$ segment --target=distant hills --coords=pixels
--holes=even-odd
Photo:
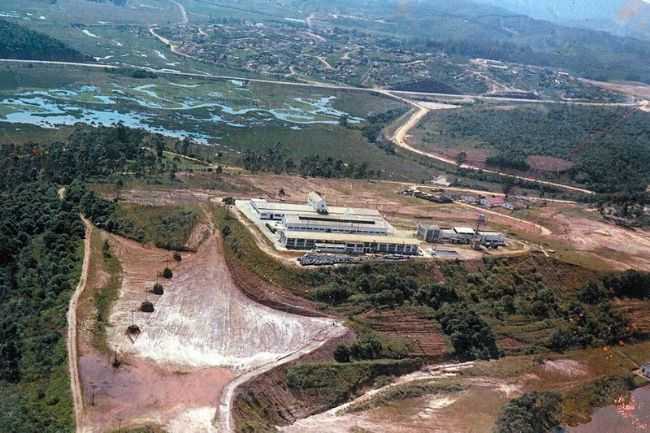
[[[562,24],[607,31],[618,35],[640,37],[650,40],[650,0],[475,0],[481,3],[502,7],[516,13],[527,15],[533,18],[546,20]]]
[[[31,60],[66,61],[86,61],[90,60],[87,56],[69,47],[62,42],[47,35],[37,32],[31,30],[9,21],[0,20],[0,58]]]
[[[601,12],[591,14],[597,18],[613,15],[628,16],[628,22],[634,18],[637,10],[644,11],[647,4],[640,0],[414,0],[330,0],[326,3],[314,0],[292,0],[305,13],[315,10],[320,14],[326,12],[339,18],[331,21],[336,25],[384,34],[407,40],[432,41],[445,44],[454,43],[458,49],[453,50],[464,57],[477,57],[565,69],[579,76],[599,80],[621,80],[650,82],[650,43],[642,39],[617,35],[610,32],[575,26],[529,17],[527,13],[551,16],[562,16],[572,10],[571,19],[589,15],[588,5],[602,5]],[[623,13],[617,4],[631,5],[642,7]],[[504,9],[503,5],[510,5],[512,10]],[[546,10],[542,7],[558,6]],[[353,15],[360,18],[349,19]]]

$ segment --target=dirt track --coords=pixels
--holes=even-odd
[[[67,339],[66,343],[68,358],[69,372],[73,402],[76,431],[81,432],[83,408],[83,397],[81,389],[79,370],[78,366],[77,335],[77,307],[79,298],[85,289],[90,261],[90,242],[92,230],[92,225],[84,218],[82,218],[85,227],[84,250],[84,255],[81,274],[79,282],[70,300],[67,315],[68,328],[67,329]]]
[[[171,259],[171,252],[144,246],[126,239],[106,234],[101,235],[110,239],[112,252],[122,263],[122,286],[119,299],[114,304],[107,333],[111,353],[103,354],[94,349],[87,338],[82,344],[82,351],[79,355],[79,374],[85,401],[79,401],[80,432],[105,432],[116,428],[146,424],[160,425],[171,433],[215,433],[215,411],[222,428],[219,432],[232,432],[230,406],[237,387],[255,376],[312,351],[347,330],[331,319],[306,317],[275,310],[253,302],[242,293],[233,281],[223,255],[221,240],[211,227],[202,224],[193,234],[192,239],[204,239],[196,253],[183,253],[183,262],[177,263]],[[166,266],[173,268],[174,276],[171,280],[160,279],[166,292],[160,297],[147,292],[157,279],[156,274]],[[155,303],[155,312],[150,314],[136,311],[145,298]],[[107,277],[95,269],[92,280],[93,287],[102,287]],[[142,330],[133,340],[127,336],[125,330],[133,322]],[[117,353],[121,366],[114,367],[112,352]]]
[[[404,123],[397,128],[391,139],[397,146],[419,155],[439,161],[449,165],[457,165],[457,162],[447,157],[439,155],[434,153],[423,151],[414,147],[408,143],[409,133],[430,111],[430,109],[417,102],[407,100],[414,108],[404,119]],[[458,167],[464,169],[492,174],[507,178],[511,178],[558,188],[573,192],[577,192],[587,194],[595,194],[591,190],[553,182],[527,177],[510,174],[494,170],[486,169],[466,164],[462,164]],[[445,107],[438,107],[439,110]]]
[[[186,254],[181,263],[172,263],[170,252],[144,247],[127,239],[115,238],[116,253],[123,264],[124,272],[123,291],[110,316],[114,326],[108,340],[115,351],[134,354],[158,362],[195,367],[217,366],[246,371],[282,357],[311,342],[322,329],[332,326],[332,319],[306,318],[274,310],[252,302],[242,294],[233,281],[224,259],[220,240],[213,234],[201,245],[196,254]],[[165,293],[161,298],[145,292],[156,282],[156,274],[165,266],[173,267],[175,276],[172,280],[158,279],[165,287]],[[133,318],[144,331],[133,344],[123,333]],[[136,311],[145,298],[155,303],[155,312],[149,314]]]

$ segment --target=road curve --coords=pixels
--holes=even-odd
[[[457,166],[462,169],[474,171],[478,171],[506,178],[516,179],[548,186],[579,193],[591,195],[596,193],[587,189],[573,186],[524,176],[520,176],[494,170],[487,169],[466,164],[459,165],[453,159],[437,154],[418,149],[408,144],[407,140],[409,132],[428,114],[430,110],[414,101],[410,101],[413,108],[403,124],[398,127],[392,137],[392,141],[399,147],[422,156],[442,162],[449,165]]]
[[[172,3],[176,5],[179,10],[181,14],[181,20],[179,24],[185,25],[189,23],[189,18],[187,12],[185,8],[182,4],[175,0],[168,0]]]
[[[81,217],[85,228],[84,251],[83,263],[79,282],[70,300],[67,316],[68,327],[66,344],[67,348],[69,373],[73,403],[75,423],[75,431],[78,433],[83,433],[82,425],[83,409],[83,397],[78,367],[77,326],[77,308],[79,299],[86,287],[91,251],[91,243],[92,225],[86,218]]]
[[[238,387],[252,380],[258,376],[284,364],[297,360],[306,355],[318,349],[332,339],[343,336],[348,330],[341,324],[333,320],[333,324],[331,328],[325,329],[309,344],[298,350],[281,358],[276,361],[263,366],[242,375],[231,382],[226,386],[222,394],[216,416],[215,422],[218,433],[235,433],[233,420],[232,405],[236,395],[236,391]]]

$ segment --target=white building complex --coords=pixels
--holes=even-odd
[[[418,239],[399,234],[377,210],[360,208],[330,207],[320,194],[313,192],[308,195],[307,204],[303,205],[297,204],[275,203],[260,199],[249,200],[250,207],[258,220],[272,222],[278,233],[280,245],[288,249],[313,250],[325,252],[347,253],[351,254],[378,253],[416,255],[420,244]]]
[[[434,225],[425,225],[419,224],[417,227],[417,237],[427,242],[437,243],[469,244],[476,240],[482,245],[490,247],[498,247],[506,245],[505,235],[499,232],[487,231],[480,231],[473,228],[465,227],[442,228]]]

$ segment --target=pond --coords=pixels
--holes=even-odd
[[[591,422],[576,427],[566,428],[566,433],[646,433],[650,432],[650,386],[646,386],[632,392],[628,400],[623,398],[615,404],[598,409],[593,413]]]

